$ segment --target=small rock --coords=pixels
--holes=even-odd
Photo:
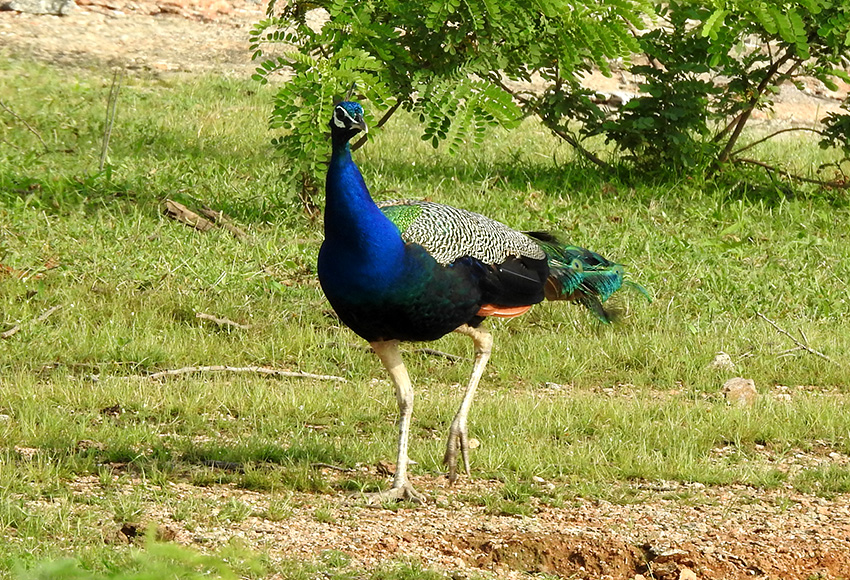
[[[679,576],[679,580],[698,580],[697,574],[688,568],[681,568]]]
[[[11,421],[11,416],[6,414],[0,414],[0,423],[7,422]]]
[[[735,365],[730,356],[726,353],[721,351],[717,353],[712,361],[707,365],[707,369],[721,371],[731,371],[735,370]]]
[[[0,10],[11,10],[25,13],[38,14],[67,15],[75,5],[74,0],[0,0]]]
[[[747,407],[753,405],[758,396],[753,380],[739,377],[729,379],[725,382],[721,390],[728,404]]]
[[[480,441],[478,439],[474,438],[469,438],[468,441],[468,448],[471,450],[477,449],[480,445]]]

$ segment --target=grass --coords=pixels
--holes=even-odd
[[[137,551],[105,542],[122,523],[141,523],[155,504],[188,530],[253,517],[284,523],[297,510],[309,509],[317,521],[331,523],[340,518],[326,503],[303,507],[292,494],[374,490],[380,482],[360,474],[331,480],[309,466],[321,462],[348,467],[393,459],[396,405],[380,363],[331,314],[314,275],[322,228],[304,216],[277,175],[285,160],[274,157],[266,127],[270,92],[253,84],[215,78],[132,77],[122,87],[107,171],[96,172],[109,78],[99,71],[63,70],[0,55],[0,98],[44,137],[48,151],[19,121],[0,115],[0,263],[23,275],[0,275],[0,333],[18,324],[21,330],[0,343],[0,536],[0,577],[27,577],[38,562],[70,556],[97,575],[140,567]],[[848,205],[845,193],[772,185],[756,174],[734,174],[711,184],[686,177],[650,183],[633,174],[605,180],[532,122],[510,134],[496,133],[485,146],[450,156],[418,141],[411,119],[403,118],[355,155],[376,197],[425,197],[486,213],[520,228],[558,230],[622,263],[655,297],[651,305],[636,294],[623,293],[624,321],[602,329],[576,307],[544,303],[516,321],[494,321],[495,351],[470,420],[472,434],[482,442],[472,456],[474,476],[503,480],[500,491],[457,500],[484,506],[490,514],[533,515],[536,504],[566,505],[576,494],[622,502],[641,501],[629,482],[667,480],[716,485],[741,483],[766,489],[789,486],[808,493],[847,493],[847,469],[831,464],[789,473],[764,459],[765,449],[780,457],[801,450],[850,454],[850,326]],[[410,351],[407,360],[417,393],[411,448],[418,474],[439,474],[446,425],[455,411],[470,365]],[[145,377],[156,370],[210,364],[257,365],[343,376],[347,383],[205,374],[156,382]],[[250,235],[244,243],[219,230],[201,234],[162,216],[164,198],[206,203],[231,215]],[[174,492],[173,483],[202,486],[222,483],[265,494],[269,505],[257,507],[233,498],[214,506]],[[732,374],[753,378],[763,397],[751,410],[725,406],[718,388]],[[765,152],[802,173],[829,158],[803,138]],[[794,345],[757,316],[759,311],[839,364],[802,352],[777,356]],[[295,578],[315,575],[308,565],[264,561],[261,569]],[[338,553],[314,564],[335,578],[357,575]],[[431,575],[409,563],[373,572],[375,578],[413,578]],[[448,336],[431,346],[468,357],[472,348],[462,337]],[[247,330],[222,328],[194,317],[200,311],[251,325]],[[707,367],[717,351],[729,353],[738,368],[730,375]],[[93,480],[91,493],[81,495],[73,484],[84,477]],[[770,396],[776,385],[789,386],[790,401]],[[554,484],[554,490],[531,483],[536,476]],[[36,319],[53,306],[61,307],[42,322]]]

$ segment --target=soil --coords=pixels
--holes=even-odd
[[[501,483],[484,480],[464,481],[449,489],[443,477],[413,477],[416,487],[437,500],[422,507],[393,510],[368,508],[345,494],[297,494],[290,499],[295,511],[279,521],[252,514],[241,522],[188,527],[155,501],[145,505],[144,518],[158,525],[164,538],[210,550],[236,537],[273,558],[315,558],[329,548],[347,553],[355,564],[370,570],[390,560],[410,558],[459,578],[491,573],[500,578],[523,578],[531,574],[550,574],[568,578],[627,579],[652,578],[670,580],[757,578],[783,579],[850,578],[850,494],[826,498],[783,488],[774,490],[661,482],[629,484],[639,501],[623,504],[580,499],[560,508],[535,503],[530,516],[493,515],[470,498],[498,491]],[[264,6],[241,0],[82,0],[66,17],[0,12],[0,48],[72,69],[76,66],[115,66],[164,74],[179,72],[248,76],[254,69],[248,50],[248,30],[264,15]],[[762,117],[789,123],[814,123],[828,111],[837,111],[847,87],[833,94],[812,81],[804,92],[784,86],[774,113]],[[232,497],[254,508],[254,514],[267,513],[270,495],[226,486],[197,487],[182,483],[170,484],[177,497],[205,498],[207,505],[222,505]],[[784,456],[790,470],[825,464],[847,466],[848,458],[835,453],[799,453]],[[587,81],[600,91],[633,93],[634,78],[594,76]],[[131,541],[136,528],[130,523],[116,526],[105,516],[104,540]],[[72,484],[79,494],[96,494],[101,478],[83,478]],[[316,517],[317,506],[329,512],[329,517]],[[719,456],[733,451],[718,449]]]

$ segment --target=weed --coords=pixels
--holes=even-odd
[[[229,498],[221,507],[215,517],[218,521],[223,522],[238,523],[244,521],[253,511],[251,506],[234,498]]]
[[[317,522],[322,523],[332,523],[336,521],[336,517],[335,516],[332,508],[328,506],[324,505],[322,506],[316,507],[313,513],[313,517]]]

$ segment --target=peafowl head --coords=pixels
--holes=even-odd
[[[342,101],[335,106],[332,118],[330,122],[332,137],[335,144],[348,142],[355,135],[361,131],[367,132],[367,127],[363,118],[363,109],[360,104],[352,101]]]

